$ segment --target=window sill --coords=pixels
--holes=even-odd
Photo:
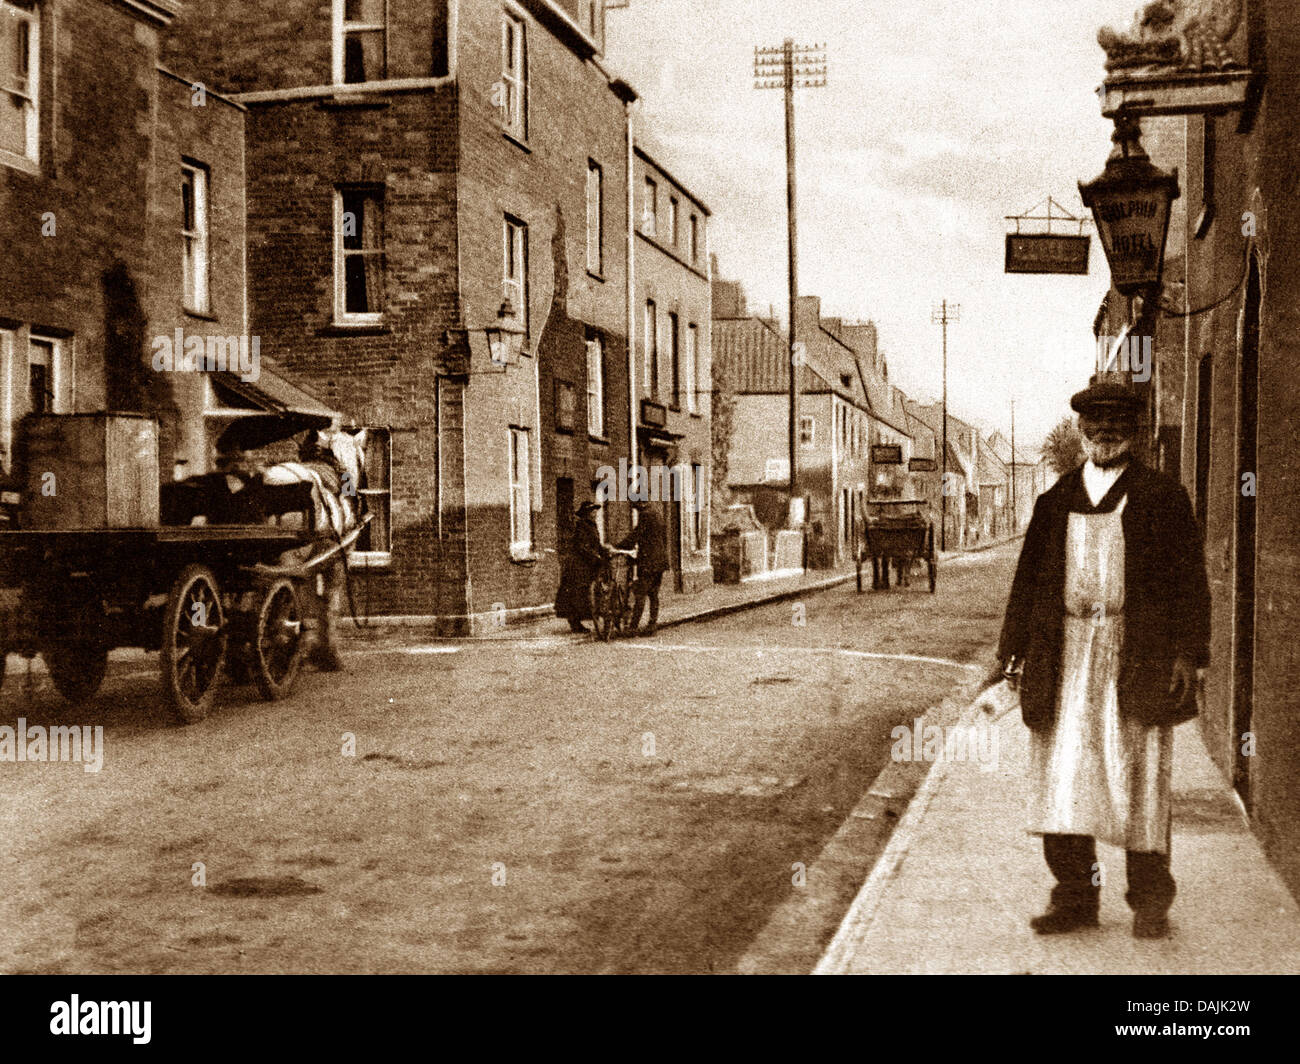
[[[534,552],[531,546],[522,546],[512,545],[510,549],[510,559],[513,564],[528,565],[534,565],[540,560],[540,556]]]
[[[0,164],[16,169],[34,176],[40,176],[41,170],[38,163],[25,156],[0,149]]]
[[[363,569],[386,570],[392,567],[392,557],[391,552],[354,551],[348,557],[348,562],[350,566]]]
[[[691,411],[689,416],[695,419],[699,420],[703,420],[703,414],[698,411]]]
[[[588,276],[602,284],[607,283],[607,278],[600,272],[592,269],[588,266],[587,271]]]
[[[195,310],[187,307],[183,307],[183,312],[187,318],[214,323],[220,321],[216,315],[209,312]]]
[[[609,438],[588,433],[588,441],[595,444],[608,447],[611,442]]]
[[[389,335],[392,331],[390,326],[381,322],[335,322],[316,329],[316,336]]]
[[[505,139],[527,153],[531,154],[533,150],[525,138],[522,138],[508,129],[502,128],[502,134]]]

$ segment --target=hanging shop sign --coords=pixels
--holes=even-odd
[[[871,446],[871,462],[875,465],[898,465],[903,463],[902,449],[901,445],[891,444],[877,444]]]
[[[1005,240],[1005,272],[1015,274],[1055,274],[1088,275],[1090,235],[1007,234]]]
[[[1088,274],[1090,243],[1090,236],[1082,231],[1088,220],[1074,215],[1048,195],[1045,214],[1034,214],[1041,204],[1020,215],[1006,216],[1007,221],[1015,221],[1015,232],[1006,233],[1004,271],[1010,274],[1051,274],[1084,275]],[[1059,224],[1075,232],[1059,233],[1054,231]]]

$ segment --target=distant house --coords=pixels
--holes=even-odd
[[[854,530],[860,522],[869,496],[883,494],[900,498],[911,490],[907,477],[913,447],[902,409],[888,420],[875,413],[870,395],[871,376],[854,341],[862,342],[859,327],[821,316],[818,297],[805,297],[796,305],[795,334],[805,361],[799,371],[798,493],[807,499],[810,564],[840,564],[854,557]],[[768,528],[784,527],[789,512],[789,340],[774,321],[747,314],[742,290],[733,282],[714,282],[713,356],[734,394],[733,432],[728,443],[728,488],[736,501],[749,503]]]

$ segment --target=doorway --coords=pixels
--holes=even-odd
[[[683,588],[681,548],[682,532],[682,524],[681,501],[683,497],[682,471],[677,465],[671,468],[671,489],[664,504],[666,509],[665,522],[669,564],[673,574],[675,591],[680,592]]]
[[[1250,757],[1243,752],[1247,733],[1252,731],[1254,663],[1255,659],[1256,511],[1255,483],[1251,484],[1250,495],[1243,492],[1245,474],[1250,474],[1250,482],[1257,482],[1257,436],[1258,368],[1261,292],[1258,262],[1252,258],[1246,293],[1238,385],[1236,480],[1233,489],[1235,505],[1234,618],[1232,708],[1234,755],[1233,785],[1246,808],[1250,809]]]

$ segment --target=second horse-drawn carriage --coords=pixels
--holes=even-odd
[[[900,586],[909,586],[914,566],[921,561],[927,568],[929,589],[932,594],[936,590],[937,558],[935,547],[935,533],[926,502],[915,499],[868,500],[864,517],[859,523],[856,548],[857,576],[857,591],[864,591],[865,566],[871,567],[871,586],[872,590],[889,588],[892,568]]]
[[[180,722],[194,722],[206,716],[223,675],[255,684],[262,698],[281,699],[291,691],[310,643],[329,652],[330,610],[337,572],[369,519],[359,512],[363,471],[359,450],[344,433],[326,435],[322,453],[350,480],[351,500],[306,464],[288,463],[253,471],[226,470],[159,486],[157,471],[157,422],[137,415],[80,414],[29,416],[18,428],[19,501],[8,506],[9,529],[0,533],[0,679],[6,653],[42,657],[57,692],[74,704],[92,697],[104,679],[109,651],[123,646],[158,651],[164,698]],[[289,413],[242,418],[225,431],[217,450],[239,455],[306,432],[320,433],[331,424],[325,415]]]

